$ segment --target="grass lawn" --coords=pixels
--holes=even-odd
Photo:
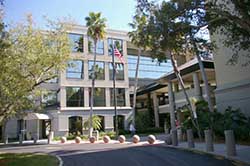
[[[2,153],[4,154],[0,154],[0,166],[57,166],[59,163],[58,159],[56,157],[45,154],[41,154],[23,153],[18,154],[16,153]]]

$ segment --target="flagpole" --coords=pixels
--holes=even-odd
[[[112,59],[113,69],[113,99],[114,105],[115,121],[114,127],[116,134],[116,138],[118,138],[118,131],[119,133],[118,128],[118,120],[117,111],[117,107],[116,92],[116,81],[115,83],[116,79],[116,73],[114,57],[114,44],[113,47]]]

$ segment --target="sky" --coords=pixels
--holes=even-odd
[[[69,17],[74,20],[78,24],[85,25],[85,17],[88,16],[89,12],[101,12],[103,16],[107,19],[107,27],[110,29],[123,30],[127,31],[131,30],[128,25],[129,22],[132,22],[132,17],[135,11],[136,0],[5,0],[4,3],[5,23],[9,24],[16,23],[25,20],[25,16],[30,13],[32,14],[35,24],[39,27],[45,27],[45,22],[42,16],[47,16],[48,18],[53,20],[58,18]]]

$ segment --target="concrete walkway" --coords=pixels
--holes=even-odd
[[[236,151],[237,155],[235,156],[228,156],[227,157],[225,144],[221,143],[220,144],[216,143],[214,145],[214,152],[206,152],[206,146],[204,142],[195,142],[195,148],[188,148],[188,143],[186,142],[180,142],[179,141],[178,146],[166,145],[165,143],[164,146],[175,148],[183,149],[197,152],[201,152],[210,154],[226,158],[232,160],[240,161],[246,163],[250,165],[250,146],[244,145],[236,145]],[[156,138],[160,140],[164,140],[166,139],[166,135],[164,134],[159,134],[161,135],[156,135]],[[144,139],[146,138],[141,138]]]

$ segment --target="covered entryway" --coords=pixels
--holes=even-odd
[[[35,113],[29,113],[22,119],[27,122],[25,124],[25,128],[22,128],[21,131],[23,131],[25,134],[27,139],[32,139],[36,138],[38,139],[42,139],[47,137],[47,131],[51,130],[51,123],[50,118],[47,114]]]

